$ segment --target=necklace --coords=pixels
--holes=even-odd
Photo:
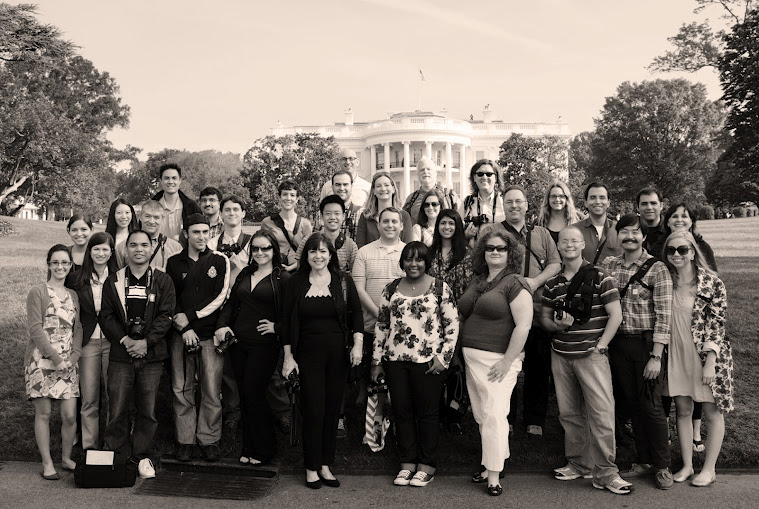
[[[309,280],[317,296],[325,296],[330,295],[329,289],[329,285],[331,280],[331,275],[328,274],[326,278],[318,278],[314,275],[309,275]],[[310,290],[309,293],[315,293]]]

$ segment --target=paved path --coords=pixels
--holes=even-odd
[[[486,496],[484,485],[474,485],[466,477],[440,475],[426,488],[394,487],[389,476],[338,476],[344,485],[338,489],[323,487],[319,490],[306,489],[301,475],[282,475],[270,496],[254,501],[235,501],[182,498],[153,497],[134,494],[134,489],[81,490],[74,487],[72,474],[66,472],[58,482],[43,481],[39,475],[40,465],[35,463],[5,462],[0,464],[0,508],[44,509],[131,508],[246,508],[255,507],[284,509],[303,508],[419,508],[449,509],[475,507],[562,508],[604,509],[623,508],[690,508],[759,508],[759,474],[721,473],[713,486],[699,489],[686,485],[677,485],[669,491],[656,491],[651,480],[637,482],[633,494],[622,496],[593,489],[589,480],[562,482],[554,480],[549,475],[511,474],[502,480],[505,494],[498,498]]]

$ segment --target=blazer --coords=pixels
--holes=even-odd
[[[25,353],[25,365],[30,364],[35,346],[43,356],[49,358],[56,365],[61,362],[62,358],[51,344],[48,336],[43,327],[46,312],[51,302],[47,289],[47,284],[43,283],[32,288],[27,297],[27,321],[29,332],[29,339]],[[82,341],[82,327],[79,315],[80,306],[77,295],[73,290],[67,289],[71,297],[76,310],[76,314],[73,326],[72,349],[67,359],[74,365],[78,362],[81,355]]]

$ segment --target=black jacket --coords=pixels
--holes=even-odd
[[[176,304],[174,286],[169,276],[157,269],[152,269],[152,281],[145,314],[145,326],[148,351],[144,361],[149,362],[157,362],[168,358],[168,349],[165,337],[170,328]],[[125,292],[124,283],[126,267],[109,276],[104,286],[100,313],[98,321],[105,336],[111,342],[110,358],[111,362],[133,362],[133,358],[127,353],[126,349],[120,342],[123,337],[127,335],[127,318],[125,304]]]

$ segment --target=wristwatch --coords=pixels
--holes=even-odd
[[[661,361],[662,359],[660,355],[656,355],[652,352],[649,357],[651,358],[649,359],[655,359],[653,360]]]
[[[595,348],[600,354],[607,355],[608,353],[608,346],[604,347],[600,347],[596,346]]]

